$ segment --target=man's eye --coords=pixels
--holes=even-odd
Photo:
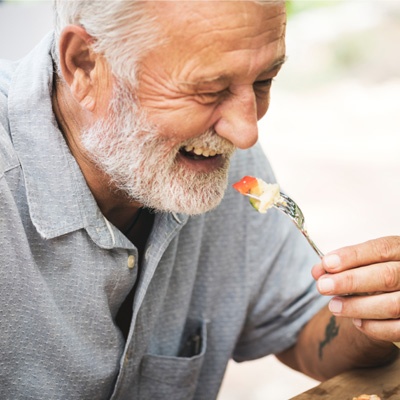
[[[196,97],[201,103],[206,104],[210,104],[216,102],[223,96],[226,91],[224,90],[220,90],[222,91],[212,92],[200,93],[196,94]]]
[[[272,85],[273,79],[271,78],[272,79],[260,80],[262,81],[257,81],[253,84],[255,96],[260,99],[264,99],[269,97],[270,90]]]
[[[257,88],[261,89],[270,87],[273,81],[273,79],[272,78],[264,80],[254,82],[254,87]]]

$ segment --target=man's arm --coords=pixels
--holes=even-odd
[[[321,294],[333,297],[328,306],[322,310],[304,327],[295,346],[277,356],[282,362],[315,378],[321,380],[328,378],[348,369],[360,367],[367,367],[386,363],[395,358],[400,351],[392,342],[400,342],[400,237],[387,237],[366,242],[358,245],[346,247],[330,253],[323,258],[322,262],[314,267],[312,272]]]
[[[336,317],[325,307],[311,319],[301,332],[296,345],[285,351],[276,355],[279,360],[290,367],[316,379],[322,381],[352,368],[376,366],[387,363],[395,359],[398,352],[396,347],[391,342],[377,341],[369,338],[355,327],[351,319]]]

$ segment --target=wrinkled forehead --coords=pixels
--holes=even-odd
[[[211,41],[210,31],[213,31],[213,41],[223,40],[228,36],[232,34],[238,37],[252,36],[253,38],[258,35],[264,40],[271,41],[277,40],[284,35],[286,17],[285,2],[281,0],[240,0],[187,0],[183,1],[148,1],[147,6],[152,14],[156,16],[157,22],[164,34],[164,39],[180,39],[181,43],[185,39],[185,45],[194,41],[198,42],[205,38]],[[203,43],[207,45],[211,43]]]
[[[259,2],[251,1],[216,1],[177,1],[157,3],[149,1],[149,7],[154,7],[153,11],[157,17],[157,23],[160,24],[164,39],[163,44],[151,51],[140,62],[143,71],[151,72],[169,82],[192,84],[201,81],[214,81],[224,77],[234,84],[246,84],[255,80],[281,65],[285,57],[285,32],[286,18],[284,2],[280,1]]]
[[[188,27],[196,28],[196,26],[190,24],[204,22],[204,16],[209,15],[217,15],[222,18],[227,17],[238,16],[254,18],[256,15],[251,15],[252,11],[256,11],[261,9],[268,10],[271,17],[277,14],[285,13],[285,0],[171,0],[154,1],[150,0],[142,3],[149,13],[163,18],[158,19],[158,23],[164,22],[174,29],[176,24],[185,22]],[[204,12],[209,10],[209,13]]]

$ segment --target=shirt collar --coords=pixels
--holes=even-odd
[[[12,79],[9,94],[9,117],[12,139],[21,164],[26,188],[29,208],[32,221],[39,233],[45,238],[53,238],[85,227],[98,243],[108,247],[113,241],[109,230],[76,162],[69,149],[59,129],[53,112],[51,98],[53,79],[53,61],[50,53],[53,42],[53,34],[48,34],[33,51],[20,61]]]
[[[105,248],[120,247],[132,247],[131,243],[116,228],[106,221],[89,189],[78,165],[70,151],[57,124],[52,107],[51,98],[53,82],[53,61],[50,53],[55,35],[49,34],[42,41],[28,56],[21,60],[14,74],[9,93],[9,115],[11,134],[23,171],[31,219],[38,232],[45,238],[49,239],[84,228],[98,245]],[[189,216],[182,214],[170,214],[165,221],[169,220],[169,224],[184,226]]]

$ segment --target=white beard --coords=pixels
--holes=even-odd
[[[212,129],[195,138],[190,139],[177,145],[170,139],[160,136],[156,127],[149,122],[143,110],[139,109],[129,90],[119,85],[109,108],[108,116],[83,132],[82,137],[82,143],[92,161],[109,177],[111,185],[124,194],[132,201],[136,201],[156,211],[177,212],[192,215],[203,213],[212,209],[218,205],[222,199],[227,185],[227,180],[230,157],[236,149],[233,144],[217,135]],[[223,168],[211,173],[199,173],[186,168],[177,161],[178,150],[183,146],[192,144],[198,147],[209,148],[222,153],[224,158]]]

